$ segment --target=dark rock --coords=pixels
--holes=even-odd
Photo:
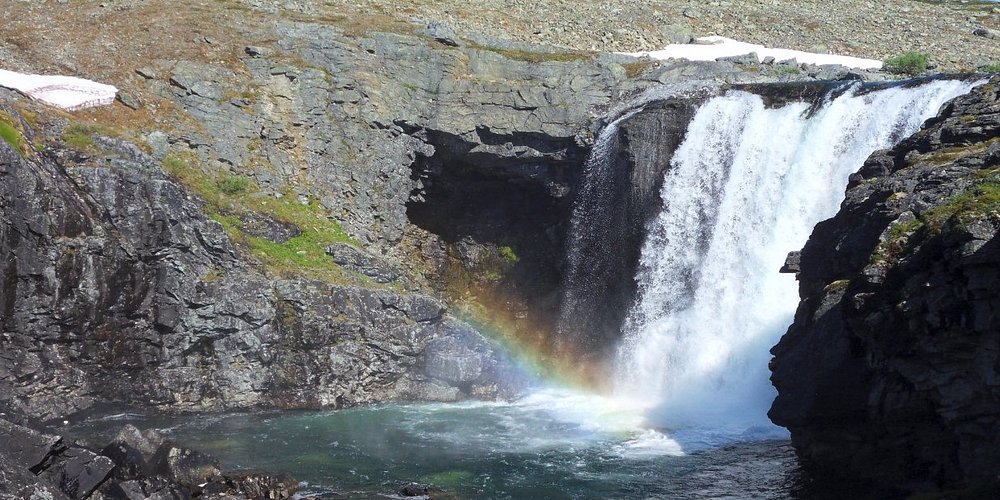
[[[399,271],[395,270],[385,261],[362,251],[349,244],[339,243],[327,247],[326,252],[337,264],[370,277],[378,283],[388,283],[397,280],[400,275]]]
[[[447,496],[443,490],[432,486],[417,484],[413,483],[402,487],[398,492],[401,497],[422,497],[434,499],[435,498],[444,498]]]
[[[292,498],[299,488],[298,482],[286,476],[276,476],[258,471],[239,471],[226,474],[224,482],[228,490],[224,493],[242,495],[248,498],[277,499]]]
[[[989,39],[1000,39],[1000,31],[984,28],[978,28],[973,31],[973,34],[976,36],[983,37]]]
[[[300,235],[303,233],[302,229],[292,224],[276,220],[264,214],[258,213],[244,213],[239,216],[241,224],[241,229],[246,233],[250,235],[263,238],[276,243],[284,243],[291,239]]]
[[[115,466],[111,459],[78,446],[71,446],[57,456],[54,464],[48,466],[39,476],[58,486],[69,498],[80,499],[88,498],[92,492],[108,478]]]
[[[742,65],[754,65],[759,64],[759,60],[757,54],[754,52],[746,54],[733,56],[729,56],[716,58],[716,61],[721,62],[729,62]]]
[[[143,432],[130,424],[126,424],[113,439],[102,451],[102,455],[109,457],[117,466],[115,473],[118,478],[135,478],[150,474],[153,470],[154,462],[154,456],[159,448],[164,444],[165,440],[161,435],[151,430]]]
[[[246,46],[243,51],[248,55],[255,58],[262,57],[267,57],[271,55],[273,51],[267,48],[258,46]]]
[[[994,206],[976,196],[976,186],[986,179],[993,181],[1000,158],[1000,146],[993,144],[1000,133],[1000,82],[994,80],[951,102],[919,132],[891,150],[874,153],[859,172],[865,182],[853,182],[838,215],[818,224],[801,253],[800,304],[793,324],[773,351],[772,380],[779,393],[768,415],[776,423],[788,427],[798,453],[817,469],[894,489],[899,495],[926,490],[995,486],[995,471],[1000,459],[1000,389],[995,368],[1000,362],[1000,315],[1000,241]]]
[[[120,90],[119,91],[116,96],[117,100],[127,107],[134,110],[139,110],[142,106],[142,102],[133,94],[129,92]]]
[[[697,96],[681,97],[647,103],[638,113],[621,123],[609,147],[611,165],[592,167],[578,194],[580,201],[573,216],[587,222],[581,234],[573,236],[577,254],[579,275],[570,273],[563,282],[560,323],[561,341],[586,348],[595,353],[614,344],[636,292],[635,276],[646,225],[661,209],[660,190],[669,159],[683,139],[688,123],[703,100]]]
[[[787,256],[783,266],[779,270],[780,273],[796,273],[800,272],[801,268],[800,269],[801,251],[791,251]]]
[[[22,464],[25,469],[37,469],[52,455],[58,453],[63,441],[59,436],[47,435],[19,425],[0,419],[0,453],[13,463]]]

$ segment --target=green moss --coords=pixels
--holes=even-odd
[[[801,74],[801,70],[798,65],[782,64],[774,67],[772,73],[777,76],[792,76]]]
[[[936,206],[921,215],[921,220],[933,231],[939,231],[946,221],[953,220],[963,225],[969,222],[986,216],[995,214],[1000,208],[1000,180],[985,180],[972,186],[963,192],[950,198],[944,203]]]
[[[828,292],[838,291],[846,289],[850,284],[851,280],[847,279],[840,279],[842,280],[837,280],[830,283],[824,288],[824,291]]]
[[[107,127],[88,124],[74,123],[67,126],[63,129],[62,136],[63,143],[68,147],[83,152],[96,153],[100,152],[100,148],[95,144],[94,137],[99,135],[110,137],[118,137],[120,134],[116,131]]]
[[[884,69],[892,73],[899,74],[916,75],[922,73],[927,70],[929,63],[929,55],[925,53],[907,52],[887,59],[883,63]]]
[[[249,178],[237,175],[225,174],[216,179],[216,184],[219,190],[224,194],[230,196],[235,196],[248,192],[251,182]]]
[[[5,113],[0,113],[0,138],[14,149],[20,156],[25,157],[27,150],[27,144],[22,134],[14,124],[14,119]]]
[[[326,209],[314,199],[310,198],[304,204],[298,198],[287,193],[279,198],[258,194],[259,188],[247,177],[231,175],[213,176],[201,170],[194,159],[171,156],[163,161],[164,169],[206,202],[203,209],[209,217],[219,222],[232,240],[252,252],[272,273],[285,276],[296,275],[336,282],[346,282],[355,275],[347,273],[333,262],[325,252],[326,247],[334,243],[346,243],[358,246],[335,220],[328,217]],[[274,220],[298,227],[303,233],[280,244],[245,232],[241,217],[251,213],[262,214]]]
[[[980,67],[979,66],[978,71],[986,73],[1000,73],[1000,62],[996,62]]]
[[[211,268],[200,280],[205,283],[213,283],[225,276],[225,272],[217,268]]]
[[[509,246],[501,246],[499,249],[501,256],[508,262],[513,264],[519,262],[520,258],[513,249]]]

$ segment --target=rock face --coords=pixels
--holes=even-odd
[[[562,342],[592,351],[599,358],[619,337],[624,319],[635,298],[637,285],[635,277],[647,224],[662,208],[660,189],[674,151],[684,138],[687,126],[703,99],[692,95],[682,95],[641,104],[634,114],[627,115],[611,130],[612,135],[590,161],[577,197],[569,251],[570,268],[562,289],[563,297],[559,329]]]
[[[817,226],[792,270],[799,270],[801,302],[793,325],[773,351],[772,380],[779,393],[769,414],[773,421],[790,429],[797,452],[822,470],[868,479],[906,491],[995,483],[995,468],[1000,459],[1000,369],[1000,315],[1000,242],[998,238],[1000,201],[1000,81],[993,81],[952,102],[920,132],[889,151],[876,152],[852,179],[839,214]]]
[[[229,239],[220,224],[206,217],[199,200],[161,172],[159,163],[125,141],[104,139],[100,155],[90,156],[56,145],[23,157],[5,143],[0,143],[0,297],[0,408],[43,419],[60,417],[104,401],[181,410],[210,410],[256,406],[304,407],[341,406],[393,399],[453,400],[470,396],[491,397],[515,389],[513,369],[476,331],[446,314],[446,308],[434,298],[383,288],[367,288],[300,279],[274,279],[263,275]],[[476,370],[440,370],[449,365],[476,366]]]

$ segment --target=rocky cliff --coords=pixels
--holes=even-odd
[[[798,271],[801,301],[794,323],[773,351],[772,380],[779,393],[769,414],[773,421],[789,428],[799,454],[820,470],[896,486],[896,493],[925,489],[994,486],[1000,432],[998,367],[1000,362],[1000,324],[995,312],[1000,305],[998,238],[1000,199],[1000,81],[994,80],[955,100],[919,132],[893,149],[875,153],[853,177],[838,215],[817,225],[801,254],[791,257],[785,270]]]
[[[472,396],[493,397],[513,388],[519,379],[500,353],[470,327],[446,314],[446,306],[432,298],[373,283],[363,277],[334,281],[266,276],[252,254],[232,243],[222,224],[205,214],[206,200],[191,196],[184,187],[161,171],[161,165],[129,142],[98,136],[91,145],[100,153],[83,153],[66,146],[57,130],[35,130],[22,121],[26,144],[38,144],[19,150],[6,142],[0,144],[0,253],[3,257],[0,326],[4,349],[0,356],[0,405],[14,413],[44,419],[61,417],[101,402],[185,410],[203,410],[257,406],[301,407],[340,406],[392,399],[452,400]],[[274,243],[282,238],[281,231],[267,233],[260,241]],[[265,223],[284,228],[278,220],[266,219]],[[6,117],[20,116],[9,108]]]

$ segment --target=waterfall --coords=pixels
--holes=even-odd
[[[849,178],[875,150],[889,147],[915,132],[950,99],[968,92],[975,84],[958,81],[934,81],[915,87],[896,87],[865,93],[850,91],[812,107],[807,103],[793,103],[770,110],[756,94],[736,90],[707,101],[699,108],[667,169],[661,191],[662,210],[647,227],[637,274],[638,296],[625,322],[615,364],[616,396],[642,401],[653,410],[647,416],[651,425],[674,428],[687,426],[768,425],[765,412],[776,394],[768,381],[769,351],[791,322],[799,299],[794,277],[777,273],[789,251],[802,248],[814,224],[835,214]]]

